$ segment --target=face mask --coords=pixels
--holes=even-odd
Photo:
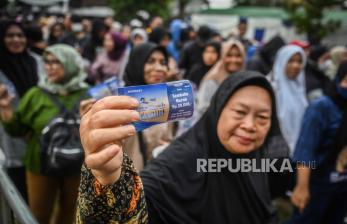
[[[332,64],[332,61],[331,60],[327,60],[322,63],[318,64],[319,71],[320,70],[323,72],[325,72],[329,70]]]
[[[337,87],[337,91],[339,95],[340,95],[345,99],[347,100],[347,88],[344,88],[339,85]]]

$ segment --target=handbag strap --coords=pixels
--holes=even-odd
[[[88,96],[87,97],[86,93],[82,94],[81,95],[75,102],[73,107],[70,112],[58,98],[56,95],[43,88],[40,88],[50,99],[60,110],[62,112],[69,112],[77,113],[79,111],[79,107],[80,103],[82,100],[87,98]]]

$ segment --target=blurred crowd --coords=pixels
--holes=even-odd
[[[335,46],[313,45],[303,40],[296,40],[286,43],[282,37],[277,35],[264,42],[246,38],[248,22],[246,18],[240,18],[237,27],[229,36],[222,36],[217,30],[207,26],[194,27],[184,20],[177,18],[167,21],[157,15],[141,24],[116,23],[112,17],[101,19],[83,18],[77,22],[73,21],[70,14],[63,17],[49,16],[39,18],[30,22],[16,18],[1,18],[0,25],[0,107],[2,124],[0,128],[0,146],[6,157],[5,163],[8,173],[40,223],[72,223],[76,205],[77,191],[79,184],[79,174],[68,174],[60,176],[49,176],[40,171],[40,148],[38,139],[43,129],[56,114],[59,108],[46,96],[42,89],[56,96],[67,107],[72,108],[77,100],[84,97],[87,89],[114,77],[126,86],[152,84],[185,79],[191,80],[195,94],[195,113],[193,119],[172,123],[166,123],[154,126],[136,134],[126,140],[124,150],[134,162],[135,166],[139,172],[174,139],[181,135],[194,125],[206,111],[209,106],[214,94],[225,79],[234,73],[248,70],[261,72],[271,83],[276,96],[277,112],[282,134],[286,142],[279,154],[279,158],[291,158],[293,163],[315,161],[319,172],[311,172],[311,177],[307,184],[305,169],[301,169],[296,174],[270,175],[270,188],[275,203],[278,198],[284,198],[287,202],[291,201],[295,208],[292,214],[287,216],[291,223],[312,223],[317,213],[325,214],[335,221],[326,223],[342,223],[347,211],[347,174],[345,165],[341,163],[346,160],[346,148],[339,151],[339,172],[335,170],[336,162],[330,155],[332,145],[340,132],[340,141],[346,132],[346,101],[347,45]],[[82,115],[94,101],[83,99],[79,109]],[[338,92],[344,100],[338,99],[336,104],[327,101],[327,96],[335,96]],[[338,176],[335,181],[331,181],[331,173]],[[342,88],[334,88],[338,83]]]

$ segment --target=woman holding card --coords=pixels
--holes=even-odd
[[[80,133],[85,152],[85,165],[82,169],[82,179],[78,201],[77,218],[77,223],[99,222],[168,223],[272,223],[274,219],[274,211],[271,206],[266,173],[244,172],[230,172],[226,170],[215,173],[197,171],[197,159],[221,158],[234,160],[245,158],[256,160],[262,159],[267,150],[267,145],[271,138],[280,135],[276,115],[275,96],[270,84],[261,74],[252,72],[241,72],[232,75],[223,82],[213,98],[210,107],[196,125],[181,137],[176,140],[143,170],[140,177],[129,158],[122,150],[123,140],[136,134],[134,126],[128,124],[139,119],[139,114],[135,110],[140,104],[132,98],[123,96],[113,96],[104,98],[94,104],[90,110],[82,117]]]
[[[168,56],[165,48],[152,43],[146,43],[135,47],[132,50],[129,57],[129,61],[125,69],[124,80],[126,86],[133,86],[151,84],[162,83],[167,80],[168,70]],[[152,152],[155,147],[166,144],[172,140],[172,124],[164,123],[153,126],[141,132],[125,141],[124,150],[134,162],[135,167],[140,171],[143,169],[148,160],[152,159]]]

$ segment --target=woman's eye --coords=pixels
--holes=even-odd
[[[238,116],[242,116],[246,115],[246,112],[242,110],[234,110],[234,111]]]
[[[270,118],[267,116],[263,115],[259,115],[258,118],[264,120],[268,120]]]
[[[259,124],[264,125],[268,123],[270,119],[270,117],[268,116],[262,115],[258,115],[260,116],[257,116]]]

